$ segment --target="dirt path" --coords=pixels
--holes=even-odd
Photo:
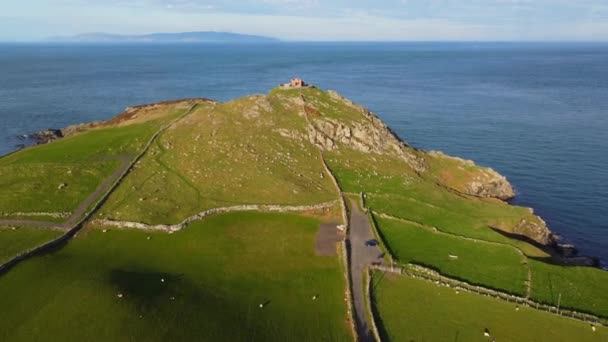
[[[0,225],[15,225],[13,226],[25,225],[42,228],[57,228],[64,229],[66,232],[59,237],[32,249],[23,252],[3,264],[0,264],[0,275],[5,273],[20,263],[34,256],[39,255],[63,246],[70,241],[103,204],[106,200],[120,184],[123,179],[128,176],[134,165],[146,154],[150,147],[163,132],[177,122],[192,113],[199,106],[195,104],[185,113],[159,129],[150,139],[138,155],[133,158],[126,156],[117,170],[103,181],[94,192],[87,197],[78,207],[73,215],[64,224],[56,223],[19,220],[0,220]],[[81,216],[77,216],[78,212],[82,212]]]
[[[372,231],[367,215],[360,211],[358,205],[355,201],[351,201],[350,224],[349,238],[350,246],[350,268],[356,324],[359,336],[362,341],[374,341],[367,319],[367,315],[365,290],[363,278],[366,267],[374,263],[382,262],[382,252],[378,246],[366,246],[366,242],[375,238]]]
[[[179,120],[193,112],[197,105],[193,105],[186,113],[159,129],[150,139],[146,145],[138,155],[122,155],[114,157],[104,158],[108,160],[120,160],[121,162],[118,168],[99,185],[94,192],[89,195],[75,210],[69,218],[64,223],[46,221],[26,220],[0,220],[0,226],[9,226],[59,229],[69,231],[80,223],[87,212],[95,203],[99,203],[109,196],[116,184],[118,180],[125,177],[133,166],[148,150],[157,137],[169,127]]]

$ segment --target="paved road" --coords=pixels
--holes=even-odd
[[[43,221],[27,220],[0,220],[0,226],[7,226],[29,227],[42,228],[55,228],[67,230],[71,228],[77,223],[96,200],[109,190],[112,185],[131,165],[134,155],[122,155],[111,158],[111,159],[120,160],[121,162],[120,166],[97,187],[95,191],[88,196],[76,209],[72,214],[68,220],[63,223]]]
[[[353,293],[354,309],[357,330],[361,341],[375,341],[371,333],[367,319],[366,313],[365,286],[363,282],[363,275],[366,267],[375,262],[382,262],[382,252],[378,246],[366,246],[366,241],[375,239],[367,215],[362,212],[355,201],[351,201],[350,228],[349,236],[350,246],[350,261],[351,281]]]

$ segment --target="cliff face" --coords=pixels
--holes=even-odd
[[[549,229],[544,221],[538,216],[535,215],[529,218],[522,218],[516,226],[514,227],[513,234],[526,237],[542,245],[551,246],[556,245],[556,240],[555,236]]]
[[[340,144],[364,153],[381,154],[387,154],[404,160],[410,167],[418,172],[423,172],[427,169],[424,160],[416,151],[400,139],[377,117],[364,107],[355,104],[333,91],[328,92],[331,99],[338,101],[362,114],[362,119],[358,121],[341,120],[318,116],[313,116],[309,118],[310,125],[308,131],[309,141],[324,150],[333,150]]]

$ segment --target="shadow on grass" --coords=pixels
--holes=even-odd
[[[177,274],[141,269],[113,269],[107,275],[107,281],[114,288],[119,299],[131,308],[133,317],[138,319],[133,333],[138,336],[149,336],[150,332],[161,341],[185,341],[208,340],[217,341],[224,340],[233,341],[256,340],[277,340],[276,335],[282,336],[285,332],[280,329],[274,331],[268,328],[273,326],[272,315],[267,315],[267,308],[272,302],[268,299],[253,295],[248,295],[223,293],[214,287],[206,287],[204,283],[195,283],[182,274]]]
[[[174,275],[166,273],[156,272],[144,272],[115,269],[110,272],[109,277],[109,282],[127,296],[146,303],[152,302],[161,297],[171,294],[175,295],[175,291],[183,287],[182,281],[183,275]]]

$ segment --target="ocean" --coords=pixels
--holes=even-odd
[[[440,150],[449,154],[475,160],[479,164],[492,167],[508,177],[517,190],[516,204],[532,207],[565,242],[575,244],[584,255],[599,256],[605,264],[608,260],[608,78],[608,44],[559,43],[281,43],[266,45],[90,45],[0,44],[0,154],[9,153],[21,142],[16,136],[48,128],[60,128],[71,124],[110,118],[128,106],[177,98],[206,97],[223,101],[253,93],[263,93],[296,75],[324,89],[333,89],[375,111],[402,138],[418,148]]]

